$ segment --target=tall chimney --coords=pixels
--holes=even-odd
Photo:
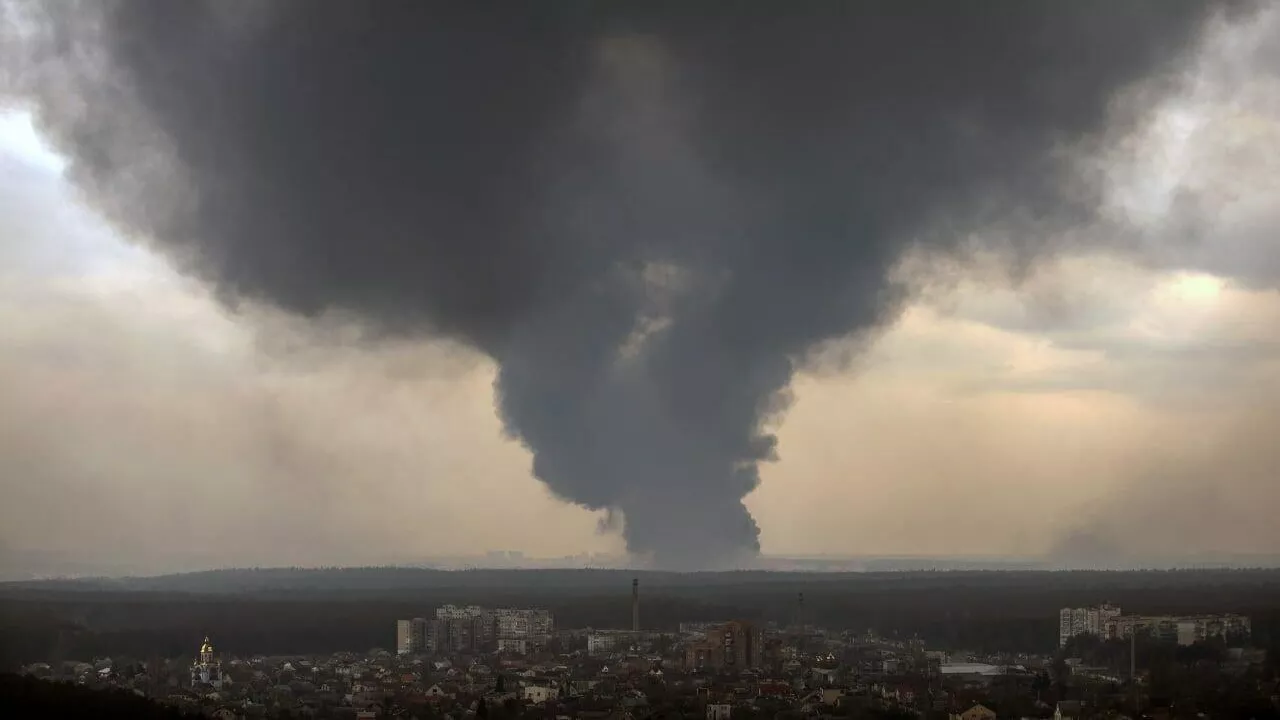
[[[797,613],[796,620],[796,625],[800,627],[805,627],[804,600],[804,595],[801,591],[798,595]]]
[[[633,578],[632,587],[632,632],[639,632],[640,628],[639,609],[639,582],[638,578]]]

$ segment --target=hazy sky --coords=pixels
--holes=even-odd
[[[778,426],[780,461],[762,466],[762,484],[745,501],[759,523],[764,553],[1100,555],[1275,551],[1280,537],[1274,518],[1280,497],[1280,235],[1280,78],[1280,19],[1275,10],[1246,27],[1216,28],[1196,61],[1187,92],[1153,104],[1138,134],[1112,138],[1081,157],[1081,181],[1105,184],[1112,217],[1130,219],[1142,230],[1126,251],[1070,251],[1039,261],[1021,276],[987,253],[911,256],[899,273],[913,297],[902,317],[881,333],[825,347],[793,385],[797,401]],[[306,321],[250,303],[231,311],[79,203],[63,160],[40,137],[30,114],[17,104],[0,114],[0,544],[9,563],[32,552],[151,570],[249,564],[346,564],[509,549],[545,556],[623,549],[602,515],[559,501],[531,476],[529,453],[505,435],[493,405],[494,364],[449,342],[372,341],[349,319]],[[1074,234],[1115,232],[1106,222],[1092,222]]]

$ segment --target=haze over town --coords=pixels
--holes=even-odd
[[[1107,121],[1067,140],[1029,137],[1025,153],[1042,152],[1070,170],[1052,192],[1095,191],[1084,212],[1026,212],[1003,194],[960,241],[884,241],[870,261],[850,250],[842,260],[875,276],[848,294],[780,280],[740,304],[751,308],[712,327],[791,322],[809,306],[869,305],[777,343],[797,349],[741,370],[728,339],[693,380],[674,371],[652,370],[653,387],[690,393],[721,373],[740,373],[743,388],[786,363],[739,422],[693,408],[699,441],[742,445],[760,484],[731,472],[704,491],[619,468],[619,488],[573,484],[604,466],[564,450],[606,412],[559,426],[546,402],[570,392],[545,377],[557,359],[538,355],[558,334],[598,330],[595,319],[514,320],[500,343],[490,326],[449,325],[462,293],[422,302],[433,322],[403,330],[402,314],[382,307],[412,295],[413,283],[388,270],[395,293],[336,293],[312,305],[311,289],[243,269],[256,249],[203,258],[182,207],[208,167],[166,175],[164,161],[199,155],[137,57],[113,58],[146,91],[117,103],[91,95],[95,76],[65,58],[31,66],[44,83],[37,93],[10,78],[0,88],[0,397],[0,565],[7,573],[42,574],[72,567],[141,574],[216,567],[406,563],[516,549],[531,558],[623,556],[616,564],[679,566],[668,542],[723,542],[698,567],[753,565],[752,517],[763,555],[997,557],[1105,567],[1251,558],[1279,548],[1280,314],[1280,8],[1213,17],[1161,75],[1100,84]],[[733,232],[755,219],[692,149],[712,144],[692,129],[679,51],[644,35],[598,39],[572,127],[602,132],[611,166],[630,168],[610,191],[643,199],[631,223],[586,216],[591,233]],[[583,396],[634,408],[610,418],[644,438],[615,456],[657,478],[722,466],[722,458],[678,447],[675,418],[647,408],[646,393],[620,381]],[[738,256],[710,244],[709,257],[655,249],[632,280],[662,289],[711,280]],[[349,168],[380,146],[318,131],[314,150]],[[93,134],[67,97],[78,97],[113,122],[156,135],[145,143],[113,127]],[[653,361],[677,363],[710,347],[683,339]],[[693,312],[645,306],[640,318],[659,326]],[[287,208],[264,234],[305,232]],[[776,436],[776,455],[757,448],[756,420]],[[580,441],[609,452],[618,437],[602,431]],[[322,270],[339,276],[350,256],[335,252]],[[1038,209],[1049,188],[1027,190],[1027,207]],[[245,229],[209,221],[209,237]],[[592,207],[617,220],[611,195]],[[359,266],[348,279],[357,286],[375,272]],[[662,292],[646,291],[647,302],[679,304]],[[912,230],[926,235],[948,231],[942,221]],[[532,446],[550,458],[535,476]],[[475,316],[500,316],[503,308],[485,306]],[[737,407],[730,388],[716,406]],[[508,282],[503,273],[466,282]],[[13,69],[35,60],[1,57]],[[243,198],[212,194],[232,208]],[[778,247],[761,239],[761,258]]]

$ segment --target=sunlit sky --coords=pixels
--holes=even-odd
[[[1223,34],[1205,53],[1195,90],[1156,109],[1143,129],[1104,159],[1111,209],[1148,229],[1153,253],[1064,255],[1044,262],[1018,283],[977,257],[922,261],[936,270],[910,276],[919,289],[904,315],[864,352],[833,346],[795,384],[797,401],[778,428],[781,460],[764,468],[764,484],[748,498],[769,554],[1037,555],[1070,551],[1073,538],[1087,536],[1118,553],[1271,552],[1280,538],[1273,522],[1280,456],[1272,447],[1280,376],[1280,295],[1275,290],[1280,214],[1280,95],[1274,78],[1254,79],[1248,59],[1275,36],[1255,30]],[[492,405],[493,366],[464,350],[437,342],[361,348],[340,322],[321,327],[259,307],[227,310],[137,242],[122,238],[77,199],[64,160],[42,140],[29,113],[16,107],[0,113],[0,459],[6,480],[0,548],[103,563],[125,557],[146,571],[217,565],[394,561],[513,548],[540,557],[623,550],[618,534],[600,528],[598,515],[557,501],[531,476],[528,452],[504,437]],[[1170,237],[1178,204],[1188,190],[1217,203],[1207,242],[1180,244]]]
[[[0,143],[6,155],[14,160],[32,165],[50,174],[60,175],[65,167],[65,162],[57,152],[46,143],[35,127],[33,117],[27,112],[11,110],[0,115]]]

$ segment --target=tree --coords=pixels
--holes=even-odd
[[[1040,700],[1042,693],[1052,688],[1052,681],[1047,671],[1041,671],[1034,676],[1031,687],[1036,693],[1037,700]]]
[[[1070,673],[1064,657],[1061,653],[1054,658],[1052,665],[1052,677],[1053,685],[1058,691],[1060,695],[1065,688],[1067,679]]]

